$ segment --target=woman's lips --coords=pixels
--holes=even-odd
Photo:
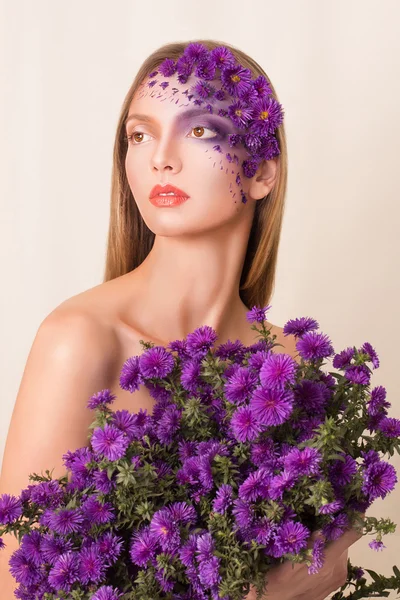
[[[163,186],[159,185],[154,186],[149,195],[150,201],[153,205],[158,206],[163,206],[167,207],[174,206],[181,204],[190,197],[182,190],[169,184]]]

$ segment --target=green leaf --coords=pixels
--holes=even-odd
[[[365,569],[374,580],[375,582],[380,583],[381,581],[381,579],[379,575],[374,571],[369,569]]]
[[[400,571],[397,566],[393,566],[393,572],[395,573],[396,577],[400,578]]]

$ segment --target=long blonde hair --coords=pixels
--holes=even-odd
[[[274,98],[279,101],[270,79],[256,61],[240,50],[226,43],[207,39],[165,44],[150,55],[141,66],[123,102],[114,142],[110,214],[104,281],[108,281],[125,274],[138,267],[150,252],[154,242],[155,235],[146,225],[139,211],[128,183],[125,170],[125,158],[127,150],[125,123],[133,96],[143,80],[167,58],[175,60],[179,58],[189,43],[201,43],[209,50],[222,45],[228,48],[243,67],[250,69],[253,78],[263,75],[269,82]],[[242,300],[248,308],[265,306],[269,303],[274,288],[277,259],[283,216],[287,182],[287,151],[285,130],[283,122],[275,132],[280,150],[277,166],[277,177],[274,187],[267,196],[257,201],[256,205],[240,282],[239,293]]]

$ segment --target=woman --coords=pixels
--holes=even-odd
[[[132,394],[119,388],[119,372],[127,357],[141,353],[141,338],[163,346],[207,323],[218,333],[218,343],[239,339],[248,346],[258,341],[245,315],[252,306],[266,306],[273,292],[287,181],[287,153],[282,110],[272,85],[259,65],[243,52],[231,46],[210,40],[198,40],[188,43],[172,43],[160,48],[145,60],[127,94],[122,107],[115,138],[110,222],[104,283],[64,301],[42,321],[29,354],[12,417],[3,460],[0,492],[19,494],[28,483],[28,474],[54,466],[53,477],[64,475],[62,454],[86,443],[93,412],[86,408],[87,399],[96,391],[109,387],[117,396],[112,410],[151,408],[155,401],[145,387]],[[330,545],[325,566],[317,575],[309,576],[305,565],[284,564],[270,572],[268,598],[322,600],[346,580],[347,547],[360,537],[352,530]],[[4,535],[7,547],[0,555],[0,576],[4,600],[11,600],[15,582],[8,572],[7,560],[17,546],[16,540]],[[282,328],[269,324],[281,350],[295,356],[295,340],[283,335]]]

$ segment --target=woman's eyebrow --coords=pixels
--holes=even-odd
[[[205,108],[199,108],[191,108],[180,113],[175,117],[175,121],[181,121],[189,118],[193,116],[201,115],[206,114],[210,116],[215,116],[226,121],[226,117],[222,117],[221,115],[211,115],[209,111]],[[150,116],[145,114],[135,113],[131,113],[127,118],[125,122],[125,127],[128,122],[134,119],[145,122],[157,122],[157,120]],[[234,123],[230,122],[231,127],[236,130],[239,130],[232,124]]]

